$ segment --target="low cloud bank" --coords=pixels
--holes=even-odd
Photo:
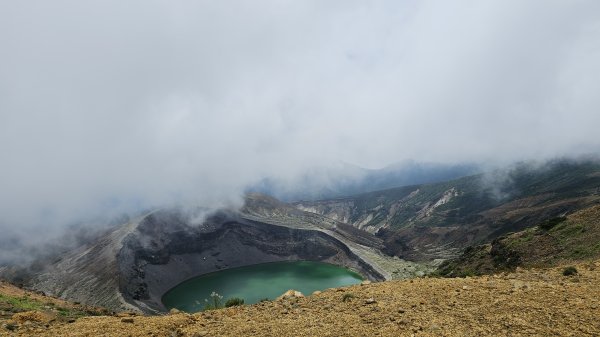
[[[3,2],[0,6],[0,187],[0,229],[4,234],[0,249],[11,251],[11,244],[39,242],[78,221],[131,213],[158,206],[183,205],[214,207],[239,205],[245,189],[265,179],[294,182],[309,171],[343,162],[366,168],[379,168],[408,159],[452,164],[469,162],[505,164],[515,161],[598,152],[600,116],[600,1],[571,1],[427,2],[419,1],[258,1],[237,3],[178,1],[171,2],[145,1],[63,1]]]

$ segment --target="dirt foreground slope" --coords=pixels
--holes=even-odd
[[[2,328],[0,335],[13,336],[270,336],[540,336],[600,336],[600,261],[577,264],[578,275],[564,277],[562,268],[538,270],[519,270],[515,273],[469,278],[425,278],[401,281],[390,281],[329,290],[304,298],[292,298],[246,306],[193,314],[178,313],[165,316],[110,316],[82,317],[71,323],[56,321],[46,325],[35,322],[35,315],[12,331]]]

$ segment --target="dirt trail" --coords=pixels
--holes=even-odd
[[[47,327],[31,322],[25,322],[14,331],[0,330],[0,335],[17,336],[260,336],[511,336],[600,336],[600,262],[577,264],[578,276],[562,276],[562,268],[520,271],[516,273],[460,279],[425,278],[401,281],[390,281],[329,290],[304,298],[294,298],[195,314],[178,313],[165,316],[142,316],[120,317],[107,316],[78,318],[74,323],[52,323]]]

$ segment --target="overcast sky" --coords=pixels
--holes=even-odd
[[[207,205],[235,202],[245,186],[265,176],[293,177],[310,166],[344,162],[374,169],[406,159],[441,162],[498,162],[596,152],[600,145],[600,0],[481,1],[328,1],[284,0],[262,1],[30,1],[0,1],[0,225],[34,229],[116,209],[126,210],[180,202]]]

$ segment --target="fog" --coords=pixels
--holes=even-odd
[[[453,163],[475,162],[501,165],[515,161],[597,153],[600,145],[600,1],[282,1],[104,1],[2,1],[0,7],[0,229],[4,234],[2,244],[41,239],[79,220],[176,204],[209,207],[238,206],[244,189],[262,179],[293,180],[316,167],[335,167],[341,163],[367,168],[379,168],[402,161]]]

